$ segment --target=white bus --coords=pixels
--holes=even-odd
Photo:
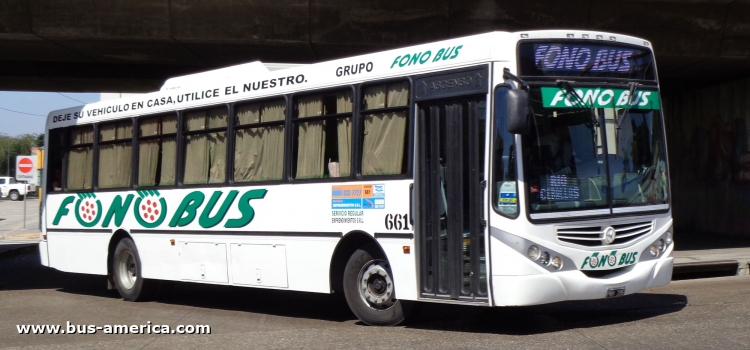
[[[145,300],[161,281],[180,281],[323,293],[343,293],[354,314],[369,325],[394,325],[403,320],[409,302],[431,302],[486,306],[517,306],[622,296],[670,283],[673,263],[672,226],[666,144],[653,51],[649,41],[623,35],[589,31],[553,30],[512,33],[494,32],[308,65],[270,67],[258,62],[215,74],[208,72],[169,81],[161,91],[52,112],[47,120],[44,184],[43,239],[40,246],[42,264],[62,271],[109,276],[110,288],[116,288],[126,301]]]

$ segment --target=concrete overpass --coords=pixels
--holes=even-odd
[[[695,232],[750,236],[750,65],[750,0],[623,0],[617,1],[571,0],[562,1],[428,0],[331,1],[309,0],[208,0],[0,0],[0,90],[148,92],[158,89],[166,78],[255,60],[270,62],[307,63],[424,42],[496,30],[513,31],[550,28],[593,29],[645,37],[654,43],[662,82],[669,148],[676,232]]]
[[[238,0],[199,1],[185,0],[0,0],[0,90],[103,91],[142,92],[155,90],[168,77],[255,60],[300,63],[312,62],[418,43],[494,30],[511,31],[548,28],[595,29],[646,37],[654,43],[661,76],[668,88],[690,86],[708,81],[720,81],[750,75],[750,0],[675,0],[597,1],[593,0],[502,2],[491,0],[341,1],[290,0],[268,1]]]

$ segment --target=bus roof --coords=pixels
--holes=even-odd
[[[265,64],[259,61],[168,79],[160,91],[117,99],[98,102],[76,107],[53,111],[49,114],[46,125],[48,129],[113,120],[122,118],[163,113],[237,101],[255,99],[301,91],[344,85],[366,81],[386,79],[490,61],[503,61],[514,63],[516,43],[520,40],[541,39],[583,39],[585,34],[588,40],[614,42],[651,47],[649,41],[629,36],[601,32],[570,30],[543,30],[518,32],[494,32],[445,40],[307,65],[283,64]]]

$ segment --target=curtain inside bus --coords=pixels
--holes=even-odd
[[[300,179],[311,178],[323,178],[323,163],[325,140],[325,134],[324,121],[304,122],[298,125],[298,149],[296,177]],[[324,114],[323,99],[320,95],[299,97],[298,108],[298,117],[301,118],[320,116]]]
[[[99,147],[99,157],[98,184],[99,188],[107,188],[130,187],[131,171],[132,143],[127,141],[132,140],[132,120],[127,120],[126,122],[104,125],[100,126],[100,142],[104,142],[116,140],[124,140],[122,142],[103,144]]]
[[[407,111],[391,112],[369,114],[364,116],[364,133],[362,175],[378,175],[401,174],[402,166],[407,116]],[[407,106],[408,102],[408,82],[374,86],[366,89],[364,98],[365,104],[363,109],[368,110],[396,107]]]
[[[352,122],[352,118],[343,118],[337,120],[338,148],[339,176],[344,177],[348,177],[350,174],[351,162],[351,148]],[[337,94],[337,113],[352,113],[352,100],[351,91],[346,91],[348,92]]]
[[[221,183],[225,180],[226,148],[226,131],[221,131],[204,134],[188,135],[186,139],[186,156],[184,180],[185,184]],[[227,127],[227,113],[225,108],[215,109],[186,113],[186,125],[187,131],[191,131]]]
[[[176,156],[176,139],[174,136],[177,131],[177,121],[176,116],[166,116],[142,120],[139,124],[140,136],[144,137],[158,135],[172,135],[172,137],[165,137],[157,139],[144,140],[139,142],[139,159],[138,182],[138,186],[166,186],[175,184]]]
[[[298,142],[297,155],[297,165],[295,178],[301,179],[310,178],[321,178],[325,176],[328,162],[339,162],[339,174],[330,174],[330,176],[349,176],[351,160],[351,134],[352,130],[351,115],[337,117],[335,122],[331,119],[297,123]],[[301,97],[297,100],[298,119],[328,115],[352,113],[352,94],[350,90],[346,90],[330,95],[317,95]],[[332,149],[326,150],[327,145]],[[331,132],[330,136],[327,131]]]
[[[93,140],[94,138],[93,127],[89,126],[71,130],[70,138],[71,146],[76,148],[71,148],[69,154],[67,172],[67,188],[71,190],[92,189],[92,183],[93,149]],[[92,144],[89,146],[83,146],[75,147],[75,145]]]
[[[284,148],[284,125],[275,125],[262,127],[241,129],[236,132],[235,145],[235,159],[234,182],[244,182],[278,180],[282,179]],[[237,114],[238,124],[242,125],[281,121],[285,119],[285,100],[280,100],[261,104],[257,103],[237,107]]]

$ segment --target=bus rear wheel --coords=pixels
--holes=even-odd
[[[353,313],[364,323],[375,326],[392,326],[401,323],[405,318],[404,303],[396,298],[392,274],[387,260],[375,259],[367,250],[359,249],[352,254],[345,268],[343,282],[346,301]]]
[[[148,299],[153,293],[153,281],[147,281],[142,276],[142,267],[139,255],[136,247],[133,241],[129,238],[123,238],[118,243],[114,251],[111,269],[115,286],[122,298],[127,301],[143,301]]]

